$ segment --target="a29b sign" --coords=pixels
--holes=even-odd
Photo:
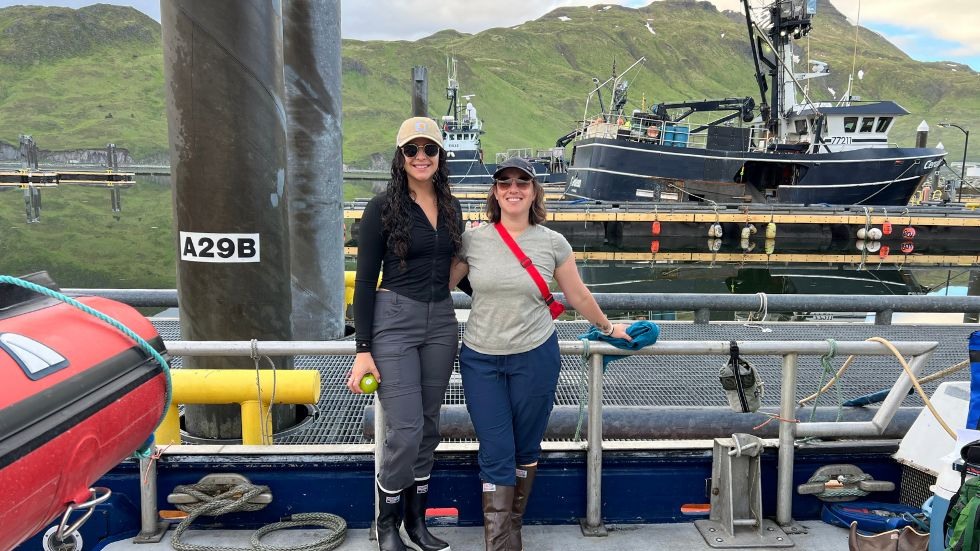
[[[258,233],[204,233],[179,231],[180,258],[182,261],[220,263],[243,263],[260,261],[260,241]]]

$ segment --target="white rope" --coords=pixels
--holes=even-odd
[[[754,321],[765,322],[768,315],[768,297],[766,293],[762,292],[756,293],[760,300],[760,305],[758,310],[749,316],[748,322],[743,324],[744,327],[758,329],[764,333],[772,332],[772,329],[758,324],[750,323]],[[755,314],[761,314],[761,318],[757,320],[755,318]]]
[[[253,360],[256,374],[257,400],[259,404],[260,432],[263,445],[273,444],[273,439],[268,427],[271,423],[271,412],[275,399],[277,384],[277,377],[276,366],[272,359],[267,356],[258,354],[257,343],[257,339],[251,339],[251,349],[250,356]],[[271,368],[273,380],[273,386],[268,406],[263,413],[262,402],[262,393],[260,375],[260,359],[265,359]]]

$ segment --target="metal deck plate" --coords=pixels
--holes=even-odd
[[[880,336],[892,341],[936,341],[940,344],[919,376],[931,374],[967,359],[968,338],[976,326],[835,324],[827,323],[752,323],[722,322],[705,325],[685,322],[660,322],[660,340],[681,341],[781,341],[834,339],[838,341],[854,341]],[[724,360],[708,356],[633,356],[620,358],[609,364],[603,383],[603,404],[611,406],[728,406],[718,380],[718,372]],[[352,395],[344,385],[353,356],[297,356],[294,363],[296,369],[317,369],[321,375],[322,390],[318,417],[303,430],[276,440],[283,444],[370,444],[374,439],[363,436],[364,407],[373,404],[374,395]],[[843,401],[881,390],[891,385],[903,368],[891,357],[863,357],[855,360],[839,384]],[[559,406],[578,406],[583,400],[587,370],[580,357],[564,356],[555,402]],[[762,407],[779,407],[781,358],[773,356],[748,357],[767,385]],[[801,356],[799,360],[799,398],[815,392],[831,375],[824,375],[818,356]],[[448,405],[465,404],[457,363],[444,399]],[[179,323],[172,319],[151,319],[164,340],[180,340]],[[559,340],[574,340],[591,326],[583,322],[559,322]],[[822,406],[837,406],[836,393],[832,390],[819,401]],[[913,393],[903,402],[903,406],[923,406],[919,397]],[[964,369],[943,380],[969,380],[969,370]],[[830,362],[835,373],[847,356],[838,356]],[[930,394],[942,380],[923,385]],[[180,367],[180,358],[174,358],[174,367]],[[760,327],[770,328],[772,332],[763,332]]]
[[[734,536],[728,535],[720,523],[709,520],[698,520],[694,523],[699,532],[705,539],[706,544],[712,548],[727,548],[758,549],[772,547],[791,547],[795,545],[792,539],[774,522],[770,520],[764,520],[761,532],[754,528],[744,527],[736,527]]]

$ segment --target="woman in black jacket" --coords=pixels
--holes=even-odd
[[[388,190],[372,199],[366,207],[359,227],[354,302],[357,353],[347,384],[353,393],[362,393],[359,384],[363,375],[372,374],[379,382],[378,399],[385,412],[386,435],[377,482],[379,506],[377,521],[377,539],[380,551],[403,551],[406,545],[418,551],[448,551],[451,546],[429,533],[425,525],[426,498],[435,449],[440,440],[439,414],[458,347],[458,328],[449,287],[449,270],[460,249],[462,226],[460,204],[451,194],[441,132],[433,119],[418,116],[404,121],[398,131]]]

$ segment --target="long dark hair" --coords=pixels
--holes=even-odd
[[[411,241],[411,211],[413,200],[411,196],[405,166],[405,157],[400,148],[396,148],[391,163],[391,175],[387,188],[386,200],[382,210],[382,229],[388,234],[387,247],[401,259],[400,266],[403,271],[407,265],[406,261]],[[449,184],[449,174],[446,151],[440,150],[437,170],[433,177],[433,184],[437,202],[438,217],[444,220],[449,231],[454,255],[457,255],[461,247],[461,239],[462,229],[458,223],[458,218]]]

